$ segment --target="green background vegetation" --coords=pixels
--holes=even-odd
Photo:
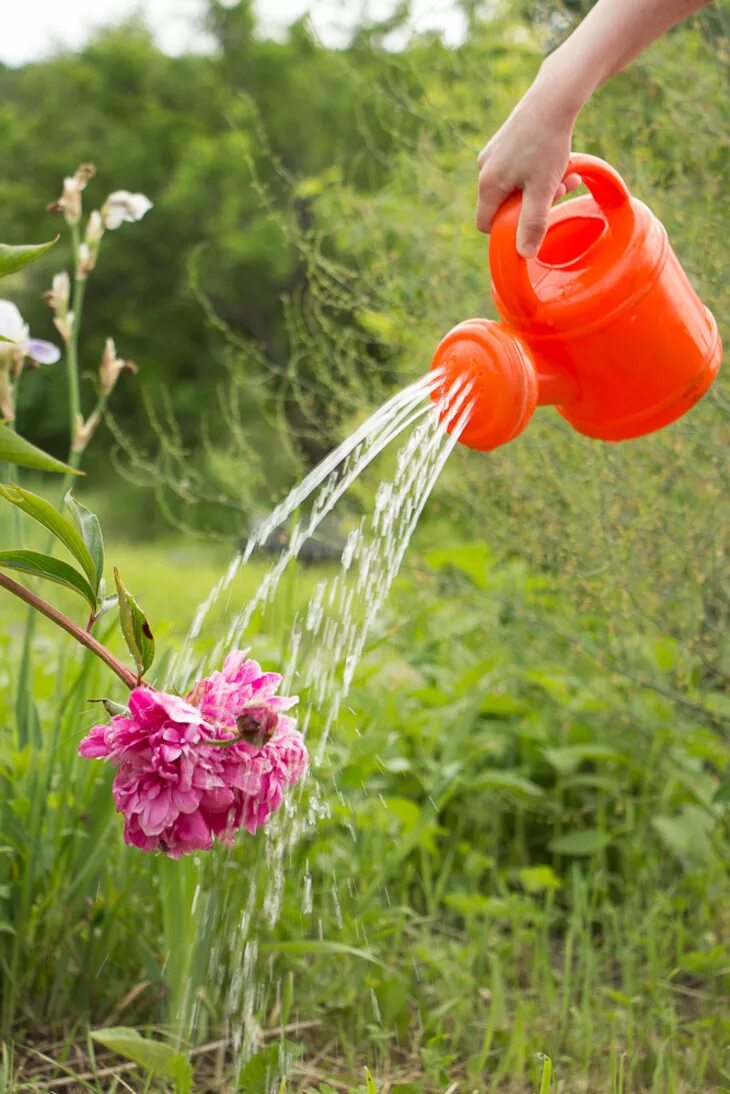
[[[235,1078],[221,1048],[196,1056],[199,1089],[260,1090],[287,1068],[292,1089],[354,1089],[368,1064],[385,1091],[536,1090],[547,1052],[561,1091],[721,1092],[730,1085],[730,981],[728,601],[727,382],[725,377],[687,419],[657,435],[614,448],[584,440],[546,409],[516,443],[485,457],[457,449],[436,489],[307,800],[315,817],[287,858],[279,924],[270,928],[261,901],[273,868],[264,835],[199,863],[170,864],[123,849],[104,767],[76,760],[77,741],[91,723],[85,698],[110,692],[108,677],[40,624],[34,642],[37,714],[17,721],[12,702],[24,612],[0,603],[0,953],[5,1046],[0,1089],[32,1089],[46,1066],[38,1051],[76,1073],[95,1068],[78,1055],[89,1025],[124,1024],[166,1035],[195,999],[197,1045],[225,1036],[225,990],[246,949],[260,989],[250,1008],[265,1034],[249,1071]],[[156,208],[108,240],[89,288],[81,368],[92,374],[108,334],[141,371],[121,378],[108,431],[94,439],[80,496],[105,516],[109,556],[151,616],[161,649],[175,649],[253,513],[266,511],[296,477],[392,391],[424,372],[437,339],[460,318],[490,313],[484,243],[473,229],[476,155],[579,11],[503,3],[487,21],[472,14],[468,42],[453,51],[429,35],[394,53],[382,47],[396,23],[359,28],[347,50],[324,50],[299,23],[282,43],[258,38],[248,5],[209,8],[219,47],[210,56],[166,58],[137,23],[102,34],[79,53],[0,73],[0,238],[13,244],[47,237],[56,224],[41,211],[81,160],[98,164],[87,207],[119,187],[147,192]],[[727,6],[721,4],[668,36],[595,98],[580,119],[574,147],[608,158],[664,222],[684,266],[727,334]],[[24,376],[19,429],[63,458],[68,444],[63,373],[46,369]],[[3,285],[40,337],[50,337],[50,316],[37,299],[63,261],[60,251]],[[293,603],[283,604],[258,624],[256,655],[276,665]],[[379,477],[374,468],[359,483],[343,520],[369,509]],[[240,577],[232,603],[250,596],[264,570],[257,562]],[[319,574],[296,570],[292,601],[303,604]],[[221,604],[204,637],[212,646],[225,620]],[[252,877],[259,884],[246,927],[240,927]],[[77,1088],[109,1090],[112,1079],[94,1078]]]

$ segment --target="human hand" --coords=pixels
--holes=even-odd
[[[553,202],[580,186],[581,178],[574,174],[565,175],[570,154],[575,113],[561,104],[547,87],[536,81],[503,125],[489,141],[478,157],[479,179],[477,228],[486,234],[490,232],[494,217],[501,204],[516,190],[522,190],[523,196],[517,236],[517,250],[525,258],[534,257],[543,241],[547,228],[549,211]]]

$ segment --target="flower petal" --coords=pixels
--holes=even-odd
[[[46,341],[30,338],[19,344],[24,354],[40,364],[48,365],[55,364],[61,357],[61,352],[58,347]]]
[[[7,300],[0,299],[0,334],[5,339],[11,342],[23,341],[28,335],[28,330],[16,305]]]
[[[79,746],[80,754],[91,759],[109,758],[117,768],[112,789],[116,809],[125,817],[124,841],[145,851],[158,850],[172,858],[211,847],[215,839],[228,844],[241,826],[253,834],[283,804],[285,787],[301,779],[307,768],[307,751],[294,719],[279,712],[291,699],[271,694],[280,681],[279,675],[263,673],[257,663],[236,652],[227,662],[226,670],[198,682],[188,700],[143,686],[133,688],[129,698],[129,714],[114,716],[110,725],[92,728]],[[207,722],[204,708],[209,704],[215,713],[230,716],[240,733],[249,727],[267,740],[230,739],[226,749],[205,742],[229,738],[230,730],[217,719]]]
[[[132,223],[140,220],[152,206],[152,202],[143,194],[120,190],[109,195],[101,211],[104,228],[111,231],[117,228],[124,222]]]

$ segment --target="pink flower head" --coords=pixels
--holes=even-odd
[[[124,815],[124,842],[150,852],[159,849],[172,858],[195,851],[211,849],[214,839],[230,844],[241,826],[253,834],[283,802],[284,787],[296,783],[306,771],[309,757],[294,719],[282,713],[298,700],[275,695],[282,678],[276,673],[263,673],[259,665],[239,651],[229,654],[222,671],[198,682],[186,700],[141,686],[131,691],[128,714],[114,716],[110,724],[94,726],[80,745],[79,752],[83,757],[110,759],[117,768],[112,789],[118,811]]]

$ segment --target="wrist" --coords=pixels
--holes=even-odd
[[[565,50],[562,45],[544,60],[529,93],[538,96],[544,110],[547,106],[550,113],[558,124],[572,127],[601,80],[595,80],[594,75],[586,70],[582,72]]]

